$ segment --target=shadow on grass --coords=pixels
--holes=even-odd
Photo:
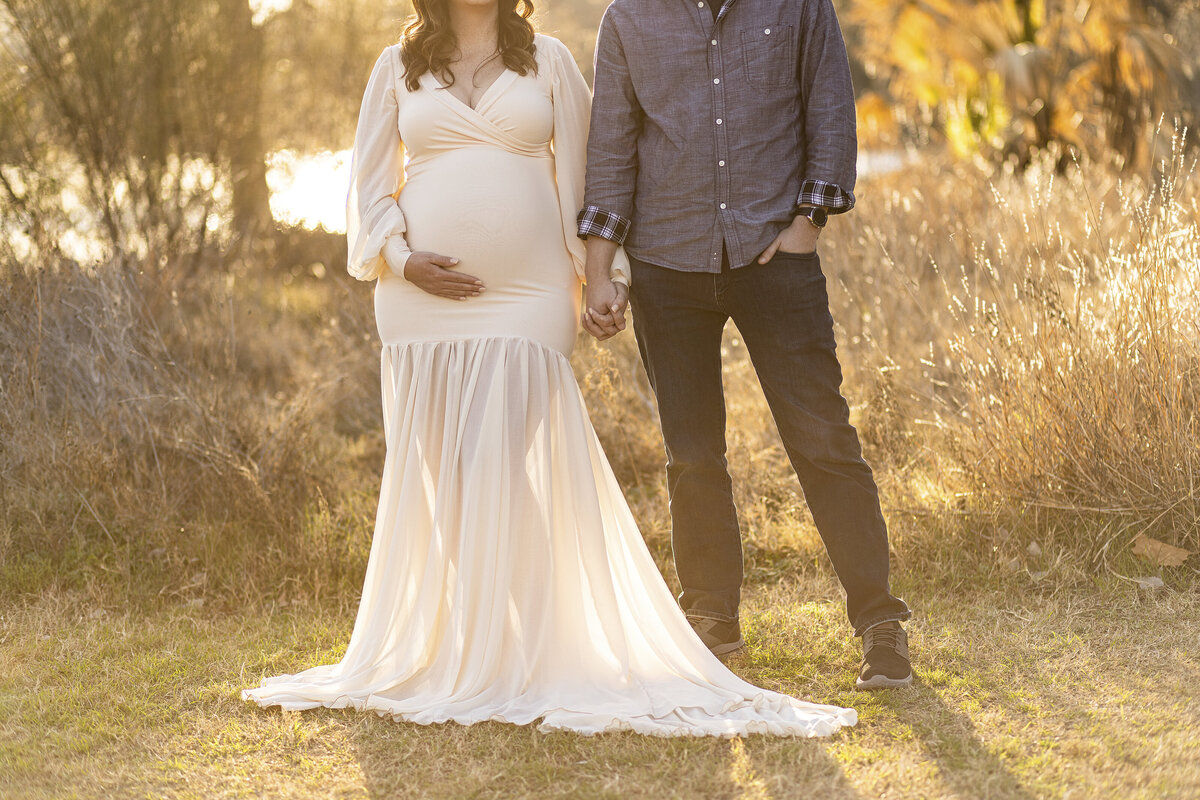
[[[748,739],[664,739],[625,733],[588,737],[565,733],[539,734],[533,727],[486,723],[464,728],[453,724],[427,727],[375,718],[357,728],[352,738],[368,795],[373,798],[669,798],[753,798],[818,797],[824,800],[861,800],[826,749],[827,740],[794,740],[755,736]]]
[[[919,677],[911,689],[888,694],[883,697],[881,712],[910,728],[920,746],[936,764],[941,777],[955,796],[975,798],[1002,798],[1006,800],[1033,800],[1037,795],[1022,784],[1009,769],[1004,760],[991,750],[979,737],[974,723],[968,715],[947,705],[934,688],[922,682]]]

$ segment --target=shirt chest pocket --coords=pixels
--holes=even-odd
[[[793,25],[772,24],[741,31],[741,43],[747,82],[756,88],[769,89],[788,85],[796,81],[796,45]]]

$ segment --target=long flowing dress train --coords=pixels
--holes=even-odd
[[[744,735],[822,736],[856,722],[854,710],[811,703],[753,686],[733,674],[697,639],[657,570],[596,437],[567,358],[576,336],[582,246],[572,231],[582,188],[589,92],[568,50],[554,38],[537,35],[537,73],[504,72],[471,109],[426,73],[415,92],[404,86],[397,45],[384,50],[368,83],[356,137],[350,208],[351,271],[362,279],[378,279],[374,301],[382,351],[382,387],[387,451],[373,542],[356,622],[342,662],[266,679],[242,696],[262,706],[352,708],[419,723],[501,721],[590,734],[621,729],[662,736]],[[486,293],[461,303],[426,294],[393,271],[413,249],[458,256],[461,270],[484,280]]]

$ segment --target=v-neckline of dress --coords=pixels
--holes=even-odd
[[[434,100],[469,126],[479,131],[481,138],[514,153],[525,155],[549,155],[549,148],[541,144],[532,144],[521,140],[503,127],[500,120],[488,115],[503,91],[512,85],[519,74],[511,70],[507,70],[485,90],[474,108],[448,92],[431,72],[426,72],[418,79],[420,85]]]
[[[435,85],[436,89],[442,92],[465,109],[476,114],[481,114],[481,109],[499,84],[515,74],[507,65],[502,72],[496,77],[480,95],[475,105],[471,105],[453,93],[448,86],[444,85],[431,70],[428,74]]]

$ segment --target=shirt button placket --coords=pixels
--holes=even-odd
[[[714,21],[709,60],[713,102],[715,149],[719,167],[725,167],[727,155],[726,138],[724,128],[724,74],[722,53],[719,44],[718,24]],[[716,182],[718,213],[718,224],[714,233],[713,250],[711,260],[713,267],[720,270],[720,253],[725,230],[725,214],[728,209],[727,201],[728,189],[723,169],[719,169]],[[697,4],[703,8],[703,0]]]

